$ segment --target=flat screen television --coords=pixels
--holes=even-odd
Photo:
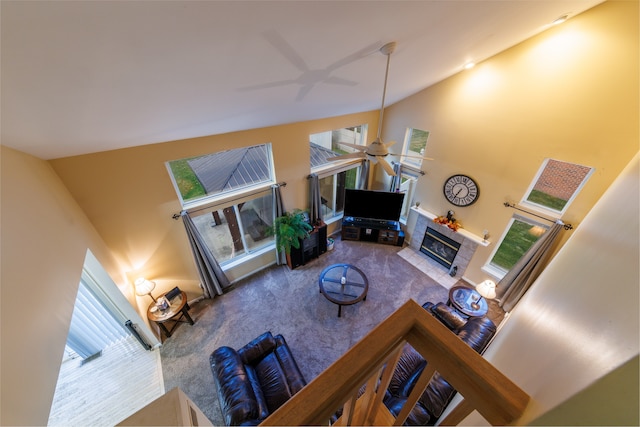
[[[371,219],[393,221],[399,221],[404,198],[404,193],[365,190],[345,189],[345,195],[344,216],[349,217]]]

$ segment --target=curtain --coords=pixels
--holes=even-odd
[[[499,304],[506,312],[511,310],[534,282],[544,268],[551,253],[551,249],[556,241],[564,225],[561,221],[557,221],[554,225],[547,230],[521,258],[498,283],[496,287],[498,296],[501,300]]]
[[[281,195],[280,186],[279,184],[275,184],[271,186],[272,190],[273,202],[273,217],[274,219],[284,214],[285,210]],[[276,264],[281,265],[286,264],[286,252],[279,252],[276,245]]]
[[[366,158],[362,163],[361,167],[360,168],[360,172],[358,181],[359,183],[359,189],[362,190],[367,190],[368,188],[369,173],[370,165],[370,161]]]
[[[321,199],[319,181],[317,174],[313,173],[309,175],[310,189],[310,199],[309,203],[310,211],[310,221],[313,226],[322,220],[321,207]]]
[[[196,264],[204,292],[205,298],[212,298],[216,295],[222,295],[224,287],[229,286],[230,282],[213,256],[187,212],[183,211],[181,215]]]
[[[394,163],[393,168],[395,174],[396,174],[392,179],[389,192],[399,192],[400,190],[401,182],[402,168],[402,164],[398,162],[399,163]]]

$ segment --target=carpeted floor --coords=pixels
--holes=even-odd
[[[310,381],[337,359],[374,327],[410,298],[421,304],[427,301],[446,302],[449,291],[396,254],[403,248],[363,242],[343,242],[336,238],[335,248],[304,266],[291,270],[285,266],[272,266],[234,285],[227,293],[212,300],[205,300],[193,305],[190,312],[195,321],[193,326],[184,324],[177,328],[172,337],[166,340],[160,352],[166,391],[178,386],[194,401],[214,425],[224,425],[209,364],[209,355],[218,347],[223,345],[239,348],[267,330],[284,335],[305,378]],[[342,317],[337,317],[338,307],[319,293],[318,278],[324,267],[337,263],[351,263],[365,272],[369,281],[369,289],[366,301],[342,308]],[[492,303],[490,317],[501,317]]]

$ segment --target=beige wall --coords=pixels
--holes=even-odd
[[[2,295],[0,312],[1,318],[1,396],[0,425],[46,425],[62,358],[83,264],[88,248],[106,268],[117,273],[116,264],[102,240],[78,205],[47,162],[2,146],[1,151],[1,223],[2,235],[1,244],[2,266],[1,275]],[[112,274],[124,295],[133,300],[121,276]]]
[[[452,208],[465,228],[478,235],[488,229],[494,243],[499,239],[515,211],[502,206],[505,201],[520,201],[544,159],[553,158],[592,167],[596,170],[564,216],[565,221],[579,226],[588,211],[638,150],[639,111],[638,106],[639,81],[638,2],[606,2],[502,53],[390,107],[384,115],[385,140],[401,141],[408,126],[431,131],[425,155],[436,159],[422,163],[426,175],[420,179],[415,200],[421,201],[421,207],[439,215]],[[468,174],[476,179],[480,188],[480,199],[470,207],[456,208],[445,200],[442,189],[445,178],[456,173]],[[476,284],[490,276],[480,270],[494,249],[494,244],[477,250],[464,276]]]
[[[202,294],[182,222],[170,219],[172,215],[180,211],[181,207],[165,166],[165,162],[235,148],[270,142],[272,146],[277,180],[288,182],[282,193],[286,209],[307,208],[308,182],[306,178],[310,171],[309,160],[309,134],[366,123],[372,128],[378,128],[376,111],[333,118],[164,143],[52,160],[51,164],[101,235],[117,259],[119,272],[129,277],[131,283],[139,274],[157,282],[157,294],[178,285],[187,292],[190,299]],[[248,273],[246,266],[229,272],[231,281]],[[267,260],[274,259],[271,253]],[[376,137],[370,133],[369,139]]]
[[[637,374],[640,332],[638,301],[640,301],[639,241],[640,195],[640,153],[633,160],[591,211],[513,311],[510,317],[485,354],[485,358],[530,395],[534,401],[521,424],[525,424],[575,396],[571,401],[543,419],[550,425],[559,425],[560,421],[569,419],[571,425],[638,425],[639,407],[639,384]],[[590,400],[601,402],[596,408],[581,408],[577,403]],[[479,425],[482,420],[472,413],[467,421],[468,425]],[[620,378],[620,372],[637,375],[633,378]]]

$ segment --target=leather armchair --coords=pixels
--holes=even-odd
[[[226,425],[257,425],[307,384],[283,336],[279,335],[273,336],[271,332],[266,332],[237,351],[225,345],[217,349],[210,355],[210,364],[218,392],[219,401]]]

